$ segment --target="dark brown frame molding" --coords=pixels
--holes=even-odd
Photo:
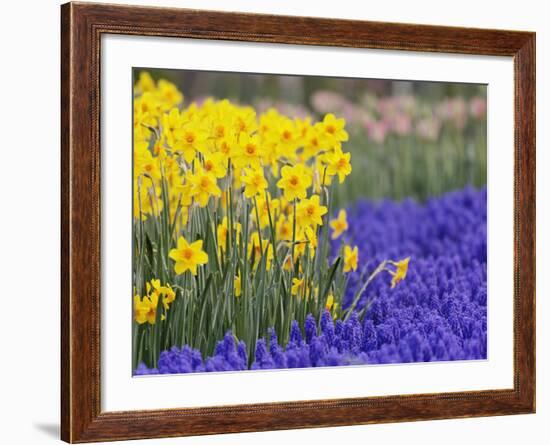
[[[83,3],[68,3],[61,6],[61,223],[61,438],[68,442],[84,442],[330,426],[527,413],[535,413],[535,33],[523,32],[296,17]],[[514,388],[507,390],[498,390],[239,405],[234,406],[122,412],[102,412],[100,400],[100,137],[100,58],[102,33],[330,46],[505,56],[513,56],[515,73],[514,308]]]

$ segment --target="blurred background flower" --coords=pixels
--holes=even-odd
[[[207,97],[226,98],[233,102],[252,105],[261,113],[273,108],[290,117],[319,119],[329,112],[345,118],[350,140],[345,145],[354,160],[354,170],[343,187],[338,188],[335,205],[344,205],[358,198],[387,198],[400,199],[411,197],[421,200],[469,185],[479,187],[486,184],[486,109],[486,85],[373,79],[327,78],[316,76],[290,76],[175,70],[153,70],[155,78],[164,78],[184,87],[187,103],[196,102],[201,105]]]

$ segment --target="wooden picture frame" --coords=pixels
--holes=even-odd
[[[70,443],[315,427],[528,413],[535,412],[535,33],[522,32],[296,17],[83,3],[68,3],[61,6],[61,149],[61,236],[61,438]],[[100,77],[101,39],[102,34],[117,34],[276,43],[503,56],[513,56],[515,74],[514,267],[514,389],[324,400],[125,412],[102,412],[100,400],[100,304],[100,180]]]

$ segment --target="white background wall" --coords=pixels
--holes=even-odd
[[[11,444],[27,443],[38,444],[56,441],[58,436],[59,390],[59,42],[59,0],[27,0],[2,3],[0,69],[0,215],[1,300],[0,313],[0,409],[1,414],[0,441]],[[360,444],[364,443],[461,444],[488,441],[505,445],[524,441],[530,444],[547,443],[550,418],[550,384],[549,369],[550,305],[545,298],[550,292],[544,268],[550,261],[550,239],[545,227],[550,211],[549,200],[543,193],[550,188],[550,179],[544,170],[550,163],[548,151],[550,131],[545,123],[550,119],[550,87],[548,83],[550,64],[550,17],[543,2],[534,0],[485,2],[465,0],[458,2],[391,0],[379,2],[362,2],[355,0],[326,1],[266,0],[262,2],[250,0],[188,0],[184,1],[118,0],[125,3],[270,13],[448,25],[529,30],[537,32],[537,98],[538,182],[538,295],[537,414],[494,418],[453,420],[262,433],[148,441],[152,443],[203,444],[333,443]]]

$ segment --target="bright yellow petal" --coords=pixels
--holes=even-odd
[[[203,241],[204,240],[200,239],[196,241],[192,243],[191,243],[189,247],[194,251],[198,251],[202,250],[203,242]]]
[[[174,267],[176,274],[180,275],[181,274],[182,274],[188,270],[189,270],[189,266],[185,263],[179,262],[177,262]]]
[[[169,258],[170,258],[177,261],[179,258],[179,254],[177,249],[171,249],[169,253]]]
[[[208,262],[208,255],[203,251],[199,252],[198,252],[196,256],[196,263],[201,264],[207,264]]]
[[[180,249],[180,250],[188,246],[188,244],[184,237],[179,237],[177,244],[178,249]]]

